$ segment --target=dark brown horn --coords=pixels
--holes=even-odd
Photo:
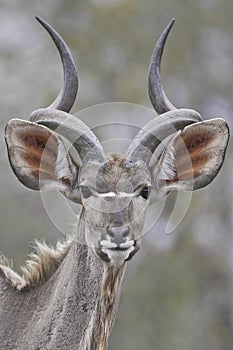
[[[168,99],[164,91],[161,80],[160,73],[160,69],[162,56],[167,37],[175,21],[173,18],[164,30],[156,44],[151,59],[149,68],[148,81],[148,91],[151,102],[154,108],[159,115],[168,111],[176,109],[173,105]]]
[[[71,53],[69,49],[62,38],[58,34],[50,25],[40,18],[36,17],[39,22],[47,31],[50,35],[56,46],[59,52],[62,61],[64,76],[64,80],[62,88],[59,94],[55,100],[48,108],[58,109],[67,112],[69,112],[73,105],[77,94],[78,88],[78,77],[75,65]]]

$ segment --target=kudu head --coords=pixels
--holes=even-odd
[[[78,88],[77,72],[70,52],[63,40],[47,23],[38,18],[39,21],[51,36],[61,56],[64,72],[64,84],[59,96],[49,107],[37,110],[32,113],[29,121],[14,119],[10,121],[6,127],[6,140],[11,167],[20,181],[26,186],[35,190],[57,188],[69,199],[82,205],[81,221],[85,223],[84,228],[85,241],[103,261],[120,264],[132,257],[139,248],[146,210],[151,201],[165,197],[171,190],[195,190],[209,184],[219,171],[223,162],[229,135],[229,130],[225,121],[221,119],[203,120],[197,112],[187,109],[176,109],[169,101],[164,92],[160,77],[160,64],[165,42],[174,20],[167,26],[156,44],[150,63],[148,84],[150,99],[158,115],[140,131],[132,141],[125,156],[114,154],[106,156],[101,144],[89,127],[69,112],[74,102]],[[80,160],[75,161],[65,145],[64,139],[68,140],[77,152]],[[159,145],[161,149],[155,162],[154,155]]]

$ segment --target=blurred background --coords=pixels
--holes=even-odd
[[[32,241],[36,238],[52,242],[63,237],[47,216],[39,193],[31,191],[19,183],[9,167],[4,140],[4,126],[13,117],[27,119],[31,111],[39,107],[48,105],[55,98],[62,81],[61,66],[57,53],[47,34],[34,19],[37,14],[50,23],[62,36],[69,45],[79,69],[80,89],[74,112],[96,104],[119,101],[139,104],[151,108],[147,93],[147,72],[150,58],[156,39],[173,16],[177,20],[167,43],[162,68],[162,77],[165,89],[172,102],[178,107],[189,107],[197,110],[206,118],[223,117],[233,128],[233,4],[231,0],[163,1],[153,0],[89,0],[85,1],[63,0],[41,2],[33,0],[9,1],[0,0],[0,149],[0,167],[1,175],[0,198],[0,249],[7,257],[11,257],[18,272],[31,248]],[[166,224],[176,199],[175,195],[169,197],[162,216],[144,237],[142,249],[128,265],[119,312],[110,342],[110,350],[122,349],[197,350],[231,350],[233,342],[233,190],[232,141],[230,140],[224,166],[215,180],[205,189],[195,192],[185,218],[174,232],[166,234]],[[62,216],[62,209],[57,208],[58,213]],[[54,212],[57,204],[54,200]]]

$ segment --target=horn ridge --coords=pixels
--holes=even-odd
[[[71,53],[68,47],[64,41],[56,31],[46,22],[42,19],[40,17],[36,16],[37,21],[44,27],[51,37],[57,48],[59,52],[62,61],[64,78],[62,87],[59,94],[55,100],[48,108],[51,108],[61,110],[65,112],[69,112],[73,105],[77,95],[78,87],[78,76],[75,64],[72,57]]]
[[[89,127],[84,123],[80,120],[74,116],[63,111],[51,109],[38,109],[32,113],[29,120],[40,125],[43,125],[50,129],[54,131],[58,134],[66,138],[74,147],[78,152],[80,158],[82,162],[93,161],[100,163],[104,163],[106,156],[101,144],[95,135]]]
[[[128,160],[132,161],[143,160],[144,163],[148,165],[150,161],[152,155],[161,142],[162,143],[165,138],[173,134],[178,130],[182,130],[186,126],[201,121],[202,119],[199,113],[193,110],[189,109],[176,109],[165,113],[152,120],[142,128],[132,141],[127,151],[126,156]]]

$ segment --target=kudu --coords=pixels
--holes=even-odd
[[[150,99],[154,108],[159,115],[141,129],[131,143],[125,155],[113,154],[106,156],[101,144],[90,128],[73,115],[68,114],[74,102],[78,88],[77,72],[70,52],[63,40],[45,21],[38,19],[51,36],[61,56],[64,73],[64,84],[58,97],[49,107],[37,110],[32,113],[29,121],[14,118],[7,124],[5,134],[11,168],[22,184],[34,190],[57,188],[69,199],[80,204],[82,209],[74,236],[53,248],[37,242],[37,251],[23,269],[23,278],[14,272],[3,258],[0,269],[0,349],[34,350],[57,349],[67,350],[82,349],[106,349],[116,313],[126,263],[139,250],[145,214],[148,206],[153,201],[164,197],[172,190],[195,190],[205,186],[213,180],[222,166],[229,136],[229,128],[223,119],[215,119],[204,121],[196,111],[185,109],[176,109],[169,101],[164,92],[160,77],[160,64],[165,43],[174,20],[166,27],[158,41],[153,52],[150,65],[148,82]],[[65,144],[65,140],[70,142],[79,155],[80,160],[76,162]],[[151,159],[158,146],[162,148],[156,162],[151,167]],[[166,140],[164,147],[159,145]]]

